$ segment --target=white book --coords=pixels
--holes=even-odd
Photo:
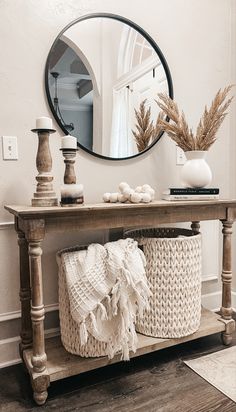
[[[171,201],[175,201],[180,200],[178,201],[185,200],[196,200],[194,201],[201,200],[219,200],[219,194],[215,194],[189,195],[170,195],[163,193],[162,195],[162,199],[165,200]]]

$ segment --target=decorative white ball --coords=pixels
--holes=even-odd
[[[137,193],[141,193],[142,191],[142,186],[137,186],[135,189],[136,194]]]
[[[142,198],[142,195],[139,193],[135,192],[133,193],[132,193],[130,197],[130,201],[133,203],[140,203]]]
[[[124,201],[125,203],[127,199],[125,195],[121,193],[118,193],[118,202],[124,203]]]
[[[150,190],[151,188],[151,186],[147,184],[144,184],[142,187],[142,192],[146,192]]]
[[[119,189],[122,194],[126,188],[130,188],[129,184],[126,182],[121,182],[118,187],[118,189]]]
[[[103,201],[106,202],[110,202],[110,197],[111,193],[107,192],[103,194]]]
[[[145,192],[148,193],[149,193],[151,197],[152,201],[153,199],[154,201],[155,193],[154,189],[151,188]]]
[[[130,200],[131,195],[134,193],[134,190],[129,187],[130,188],[125,188],[125,191],[124,189],[123,194],[126,198],[126,200]]]
[[[118,200],[118,193],[111,193],[110,196],[110,202],[112,203],[116,203]]]
[[[151,195],[148,193],[143,193],[142,196],[142,202],[147,203],[151,202]]]

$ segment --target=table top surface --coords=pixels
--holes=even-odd
[[[92,211],[105,212],[109,213],[110,212],[114,213],[116,211],[133,211],[142,212],[146,210],[151,212],[155,210],[164,209],[192,208],[216,208],[221,207],[230,208],[228,207],[236,208],[236,199],[220,199],[218,200],[204,200],[172,201],[156,200],[146,204],[142,203],[135,204],[131,203],[105,203],[83,204],[71,207],[52,206],[42,207],[26,205],[6,205],[4,208],[14,215],[23,217],[51,215],[74,215],[86,213],[90,213]]]

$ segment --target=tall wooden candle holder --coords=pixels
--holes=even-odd
[[[49,135],[56,131],[53,129],[41,128],[32,129],[32,133],[33,132],[38,134],[38,149],[36,159],[36,166],[39,173],[36,177],[37,183],[36,191],[32,200],[32,206],[46,207],[49,206],[58,206],[58,200],[56,194],[53,190],[53,186],[52,182],[53,180],[53,176],[51,172],[52,166],[52,159],[50,151],[49,142]]]
[[[61,148],[62,153],[64,158],[65,167],[64,180],[64,184],[61,188],[61,203],[60,201],[61,206],[76,206],[84,202],[83,191],[83,184],[76,184],[76,176],[74,166],[76,156],[77,148]]]

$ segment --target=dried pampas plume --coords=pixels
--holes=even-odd
[[[159,101],[156,101],[162,112],[162,116],[159,116],[158,123],[159,130],[165,131],[168,135],[179,147],[185,151],[200,150],[204,151],[209,149],[209,147],[216,141],[216,134],[224,119],[227,114],[226,110],[227,110],[233,98],[226,99],[233,86],[229,85],[228,87],[218,91],[212,102],[209,111],[206,106],[197,128],[195,137],[191,128],[189,128],[184,113],[180,113],[177,104],[167,95],[162,93],[158,94]],[[169,118],[169,122],[164,119],[164,114]]]
[[[133,135],[139,152],[141,152],[145,150],[149,145],[151,140],[152,140],[154,130],[153,121],[150,120],[151,113],[151,109],[150,107],[146,110],[145,106],[146,100],[145,98],[145,100],[141,102],[138,110],[135,109],[135,115],[137,122],[135,126],[136,127],[136,131],[132,130]]]

